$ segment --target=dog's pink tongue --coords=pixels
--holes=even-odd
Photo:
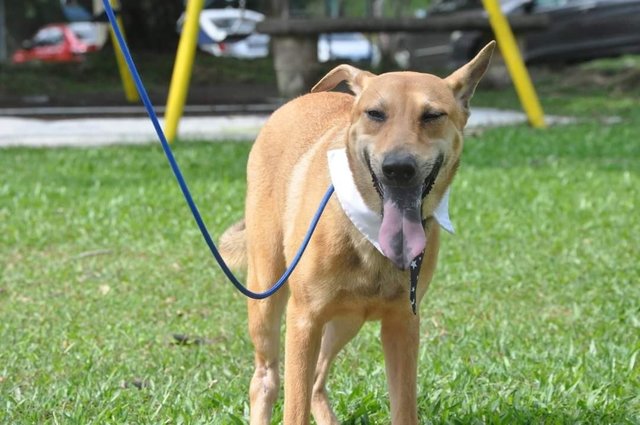
[[[426,237],[421,221],[419,208],[399,208],[397,204],[391,200],[385,198],[383,206],[383,218],[379,233],[379,242],[384,255],[393,261],[394,264],[401,269],[407,269],[410,265],[411,261],[424,250],[426,243]]]

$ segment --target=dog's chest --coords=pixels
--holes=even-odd
[[[393,301],[402,296],[408,296],[409,286],[409,274],[399,270],[386,258],[381,255],[373,245],[360,235],[351,235],[356,237],[348,241],[353,244],[353,249],[342,251],[340,255],[335,257],[336,270],[339,274],[326,276],[333,281],[332,286],[340,293],[350,297],[380,301]]]
[[[356,279],[352,280],[352,284],[348,289],[355,295],[361,297],[379,301],[394,301],[401,297],[408,297],[409,285],[409,278],[403,279],[398,277],[398,273],[390,274],[379,271],[376,273],[359,273]]]

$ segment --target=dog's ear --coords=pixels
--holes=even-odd
[[[343,64],[334,68],[321,79],[311,90],[312,93],[331,90],[343,81],[347,81],[351,90],[353,91],[356,96],[361,93],[368,79],[375,76],[375,75],[367,71],[363,71],[350,65]]]
[[[457,70],[448,77],[445,80],[454,93],[456,98],[463,109],[468,112],[469,106],[469,102],[475,91],[476,87],[488,68],[496,43],[495,41],[491,41],[468,63]]]

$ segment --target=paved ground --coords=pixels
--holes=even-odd
[[[127,118],[79,118],[55,120],[49,119],[21,118],[0,116],[0,147],[17,146],[42,147],[73,146],[96,146],[114,144],[133,144],[150,143],[158,141],[150,119],[141,117]],[[250,140],[254,138],[268,115],[264,114],[245,115],[183,117],[179,131],[180,138],[212,141],[227,140]],[[478,108],[473,110],[468,128],[473,128],[526,122],[526,116],[520,112]]]

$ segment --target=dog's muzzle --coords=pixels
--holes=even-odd
[[[366,156],[367,164],[373,180],[373,184],[382,200],[382,222],[379,233],[379,240],[383,253],[399,268],[403,270],[409,268],[410,264],[424,249],[426,245],[426,238],[423,225],[422,208],[423,200],[431,191],[444,161],[443,155],[439,155],[433,162],[427,175],[423,180],[420,176],[420,171],[417,161],[411,155],[402,153],[392,153],[383,160],[381,178],[374,172],[368,156]]]

